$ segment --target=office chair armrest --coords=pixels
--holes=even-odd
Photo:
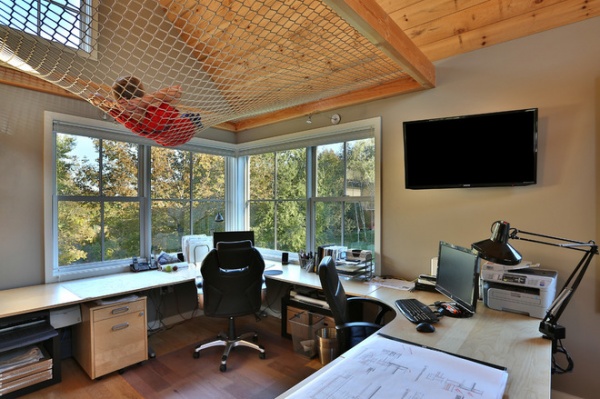
[[[364,304],[369,304],[379,309],[379,310],[373,322],[379,325],[383,325],[384,317],[390,312],[395,317],[396,313],[390,306],[377,300],[372,299],[363,297],[349,297],[347,301],[351,314],[354,309],[361,310]]]

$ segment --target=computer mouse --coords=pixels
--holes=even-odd
[[[418,324],[417,323],[416,329],[417,331],[422,332],[430,333],[435,331],[435,327],[431,324],[426,322],[422,322]]]

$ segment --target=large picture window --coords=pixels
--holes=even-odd
[[[175,253],[181,251],[181,239],[183,235],[198,234],[210,234],[225,227],[214,222],[216,213],[225,214],[225,174],[226,156],[202,153],[197,151],[166,148],[114,139],[109,132],[103,133],[97,128],[57,123],[54,132],[53,216],[54,248],[52,252],[53,275],[95,273],[99,270],[120,269],[128,266],[133,256],[145,257],[162,252]],[[60,132],[78,130],[77,134]]]
[[[282,252],[290,252],[290,259],[295,260],[297,251],[315,251],[318,246],[329,244],[345,246],[352,249],[371,250],[376,261],[379,250],[379,152],[379,119],[353,123],[343,127],[330,127],[281,137],[277,140],[267,140],[239,151],[243,155],[247,155],[248,177],[247,209],[249,214],[248,228],[255,231],[257,245],[270,249],[265,255],[274,259],[280,258]]]

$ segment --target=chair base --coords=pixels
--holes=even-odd
[[[225,346],[223,354],[221,358],[220,367],[220,371],[223,372],[227,370],[227,361],[230,351],[237,346],[243,346],[255,349],[259,351],[259,358],[264,359],[266,356],[264,348],[260,345],[255,343],[258,338],[257,332],[249,332],[236,336],[234,321],[234,317],[229,317],[229,331],[228,335],[223,332],[219,333],[216,339],[198,345],[195,349],[193,356],[195,358],[199,358],[199,352],[206,348],[217,346]],[[252,342],[247,339],[252,339]]]

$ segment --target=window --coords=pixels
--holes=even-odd
[[[248,156],[249,177],[247,207],[249,214],[249,228],[255,231],[257,246],[276,250],[266,256],[275,259],[284,251],[291,252],[290,258],[295,259],[296,253],[302,250],[315,251],[316,247],[326,244],[344,245],[349,248],[372,250],[376,263],[380,245],[379,234],[379,149],[377,144],[379,139],[379,118],[367,121],[284,136],[270,142],[263,142],[240,149],[239,153]]]
[[[374,251],[375,169],[375,142],[374,138],[370,138],[319,146],[315,149],[317,154],[316,161],[317,179],[316,194],[313,200],[315,207],[315,246],[326,244],[342,245],[354,249],[362,249]]]
[[[297,251],[331,243],[373,250],[377,274],[380,243],[379,181],[380,118],[241,144],[232,144],[197,139],[177,149],[159,147],[119,126],[102,121],[45,112],[45,161],[46,202],[45,209],[46,282],[111,273],[127,270],[132,256],[149,256],[152,251],[178,252],[181,247],[181,236],[191,234],[210,234],[214,231],[254,229],[256,236],[256,244],[266,258],[280,258],[282,251],[291,252],[290,257],[293,261]],[[224,215],[225,223],[215,222],[216,214]]]
[[[297,252],[306,248],[306,212],[307,208],[306,193],[306,148],[250,156],[249,206],[250,220],[250,227],[255,233],[255,246],[283,251]]]
[[[59,1],[37,0],[0,0],[0,24],[40,37],[50,41],[60,43],[74,49],[79,49],[88,53],[92,52],[92,37],[93,33],[92,26],[92,0],[67,0]]]
[[[221,156],[156,147],[152,147],[151,191],[152,195],[152,246],[155,251],[176,252],[181,251],[181,236],[192,234],[211,234],[214,230],[223,231],[223,224],[215,222],[215,216],[219,213],[226,218],[225,207],[225,158]]]
[[[56,183],[58,246],[58,267],[89,263],[94,263],[122,259],[140,254],[140,208],[141,202],[139,176],[139,145],[122,142],[56,133]]]
[[[47,146],[53,149],[52,165],[47,165],[52,171],[52,189],[51,220],[47,220],[47,250],[47,281],[75,276],[80,277],[114,272],[127,269],[133,256],[148,257],[152,253],[181,251],[181,236],[192,234],[210,234],[214,229],[224,230],[223,224],[214,222],[216,213],[225,214],[225,176],[227,155],[201,153],[199,148],[194,150],[157,147],[129,133],[116,132],[106,128],[110,123],[82,125],[53,120],[52,144]]]

